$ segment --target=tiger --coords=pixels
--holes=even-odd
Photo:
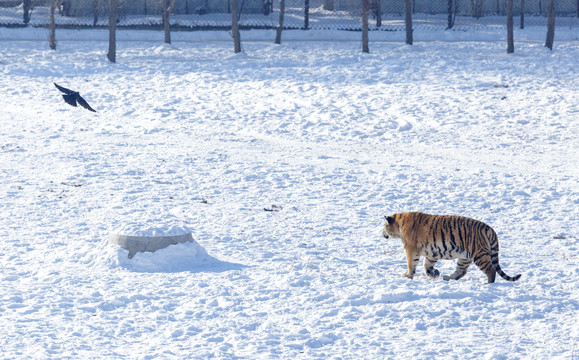
[[[447,260],[458,259],[456,270],[449,276],[443,276],[444,281],[457,280],[463,277],[473,261],[487,276],[489,283],[494,283],[497,272],[504,280],[514,282],[520,278],[521,274],[511,277],[505,274],[499,264],[498,255],[499,247],[497,234],[490,226],[480,221],[466,217],[447,215],[431,215],[419,212],[407,212],[385,217],[383,236],[387,239],[391,237],[401,239],[405,250],[408,272],[402,275],[411,279],[415,276],[416,267],[421,257],[425,257],[424,266],[426,274],[431,278],[437,278],[441,273],[434,267],[438,260],[442,259]]]

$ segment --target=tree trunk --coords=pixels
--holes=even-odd
[[[447,30],[453,28],[453,16],[452,18],[453,10],[453,0],[448,0],[447,5]]]
[[[238,0],[233,0],[231,1],[232,21],[232,34],[234,42],[234,53],[238,53],[241,52],[241,45],[240,34],[238,26]]]
[[[281,44],[281,38],[284,24],[285,8],[285,0],[280,0],[280,8],[279,23],[276,34],[275,43],[276,44]]]
[[[479,19],[482,15],[482,1],[484,0],[471,0],[472,13],[474,18]]]
[[[368,37],[369,25],[368,26],[369,18],[369,0],[361,0],[362,4],[362,52],[365,53],[369,53],[369,41]]]
[[[305,0],[304,9],[304,29],[306,29],[306,31],[309,27],[309,16],[310,0]]]
[[[381,4],[381,0],[372,0],[374,10],[376,18],[376,27],[381,27],[382,23],[382,15]]]
[[[116,63],[116,30],[118,15],[118,0],[110,0],[109,17],[109,48],[108,52],[107,57],[111,62]]]
[[[507,0],[506,14],[507,18],[507,53],[514,53],[514,46],[513,25],[514,27],[513,20],[513,0]]]
[[[172,9],[171,2],[171,0],[162,0],[163,10],[162,8],[164,33],[165,39],[165,43],[170,44],[171,44],[171,39],[170,18],[170,13]]]
[[[323,3],[323,9],[329,11],[334,11],[334,0],[324,0]]]
[[[549,0],[548,7],[547,5],[548,17],[547,35],[546,39],[545,46],[551,50],[552,50],[553,46],[555,29],[555,7],[554,0]]]
[[[55,50],[56,50],[56,46],[55,29],[55,12],[57,5],[57,0],[50,0],[50,6],[49,27],[49,45],[50,49]]]
[[[520,7],[521,5],[520,14],[520,29],[524,29],[525,13],[525,0],[521,0]]]
[[[68,17],[70,17],[70,8],[71,8],[70,4],[70,0],[62,0],[60,5],[62,6],[62,10],[61,15]]]
[[[405,0],[405,16],[406,38],[406,44],[411,45],[413,44],[413,39],[412,18],[412,0]]]
[[[30,15],[32,7],[32,0],[24,0],[23,3],[23,21],[25,25],[29,25],[28,24],[30,20]]]
[[[93,26],[96,26],[98,22],[98,14],[99,4],[99,0],[93,0]]]

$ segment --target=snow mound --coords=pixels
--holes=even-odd
[[[174,224],[167,226],[158,226],[154,221],[140,222],[134,222],[128,223],[115,227],[112,233],[122,235],[128,236],[149,237],[172,236],[187,234],[193,232],[188,227],[182,224]]]
[[[193,239],[189,241],[175,244],[153,251],[144,251],[131,254],[129,250],[112,243],[108,245],[117,250],[108,252],[106,263],[113,267],[120,267],[139,272],[165,272],[200,271],[205,267],[214,265],[219,262],[214,258],[208,255],[207,251]],[[148,217],[141,214],[114,227],[111,234],[147,239],[153,238],[172,237],[188,234],[192,232],[189,228],[172,217]]]
[[[119,268],[123,268],[128,270],[137,272],[156,273],[163,272],[170,273],[191,271],[189,272],[199,272],[208,271],[212,272],[219,271],[219,267],[225,264],[211,256],[207,252],[200,244],[194,240],[192,241],[173,245],[151,252],[139,252],[129,259],[129,251],[115,244],[107,244],[102,260],[110,269]]]
[[[120,248],[117,252],[117,257],[119,266],[137,272],[171,272],[194,271],[200,271],[206,267],[215,265],[218,261],[209,255],[203,247],[193,240],[193,242],[181,243],[182,244],[171,245],[166,248],[158,250],[154,252],[139,252],[131,259],[128,258],[128,250]]]
[[[185,222],[161,209],[156,209],[152,210],[130,210],[126,212],[119,212],[114,214],[108,227],[109,232],[115,234],[129,236],[151,237],[162,236],[172,236],[181,235],[193,232]]]

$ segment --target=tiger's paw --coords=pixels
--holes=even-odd
[[[436,269],[431,269],[427,271],[427,275],[431,278],[438,278],[440,274],[440,271]]]
[[[444,275],[443,278],[445,281],[449,281],[451,279],[450,276],[446,275]]]

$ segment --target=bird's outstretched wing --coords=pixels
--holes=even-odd
[[[77,95],[76,99],[78,103],[79,104],[86,109],[93,112],[97,112],[79,95]]]
[[[76,96],[72,94],[63,94],[62,96],[65,102],[72,106],[76,107],[77,105]]]
[[[63,97],[64,101],[70,105],[76,107],[78,102],[83,108],[93,112],[97,112],[80,96],[79,92],[74,91],[63,87],[55,83],[54,82],[55,87],[63,93],[62,97]]]
[[[55,87],[62,92],[66,94],[71,94],[75,93],[75,91],[65,88],[55,83],[54,82]],[[75,106],[77,105],[72,105]],[[67,102],[68,104],[68,101]]]

